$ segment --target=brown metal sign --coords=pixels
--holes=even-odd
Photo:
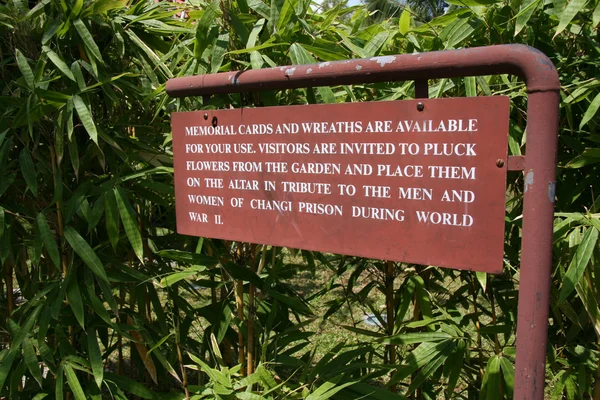
[[[172,120],[178,233],[184,234],[275,245],[421,264],[498,273],[502,270],[509,101],[508,97],[485,97],[297,106],[174,113]]]

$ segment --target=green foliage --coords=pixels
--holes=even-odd
[[[511,397],[513,385],[523,174],[510,172],[504,272],[497,276],[406,265],[182,236],[175,234],[170,113],[177,110],[404,99],[414,97],[413,82],[294,90],[173,100],[164,93],[165,80],[178,76],[507,43],[523,43],[539,48],[555,62],[562,80],[559,166],[554,243],[555,247],[547,377],[548,397],[573,399],[591,396],[598,364],[597,347],[600,330],[598,243],[600,198],[598,192],[600,82],[598,78],[600,4],[597,0],[449,1],[447,11],[441,2],[409,2],[389,15],[374,2],[372,10],[335,3],[323,13],[306,0],[249,0],[195,1],[185,4],[139,0],[43,0],[36,4],[16,0],[0,2],[0,106],[0,250],[2,293],[7,292],[1,303],[0,397],[15,399],[43,398],[146,398],[331,399],[366,398],[481,398]],[[522,81],[505,75],[430,81],[430,97],[506,94],[511,98],[510,154],[526,154],[526,95]],[[377,326],[368,328],[357,318],[346,322],[347,339],[328,349],[314,349],[314,324],[354,309],[371,315]],[[309,295],[298,293],[289,282],[299,271],[327,270],[330,282]],[[258,367],[250,374],[239,355],[251,351]],[[386,298],[383,312],[373,299]],[[314,305],[327,304],[321,315]]]

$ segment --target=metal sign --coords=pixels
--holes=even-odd
[[[545,366],[552,257],[552,238],[560,81],[554,65],[542,52],[524,45],[499,45],[479,48],[388,56],[276,68],[232,72],[172,79],[167,82],[166,89],[171,96],[178,97],[288,89],[306,87],[342,85],[362,83],[415,80],[417,97],[425,97],[427,80],[480,75],[511,74],[521,77],[525,82],[527,89],[527,154],[523,157],[507,157],[507,170],[524,170],[524,192],[520,278],[518,309],[514,398],[543,400],[544,394]],[[403,259],[402,251],[411,252],[415,261],[420,252],[409,250],[424,239],[432,240],[409,232],[397,236],[394,244],[386,243],[392,258]],[[454,235],[438,233],[437,240],[431,247],[432,252],[437,246],[449,249],[461,245]],[[241,114],[255,111],[238,111],[239,115],[208,111],[207,120],[213,116],[227,118],[225,125],[241,121]],[[321,223],[301,232],[307,241],[320,230],[336,229]],[[473,164],[479,170],[505,174],[505,168],[488,170],[488,160],[481,157]],[[362,237],[379,236],[377,230],[358,225]],[[381,119],[390,120],[397,117],[403,107],[399,102],[389,116],[377,115]],[[498,135],[506,136],[505,129],[495,129],[492,122],[489,140]],[[410,235],[409,247],[394,250],[406,235]],[[497,124],[505,123],[506,113],[502,108],[498,115]],[[353,249],[343,243],[341,245],[357,254],[370,255],[365,250]],[[384,183],[378,184],[374,179],[365,179],[366,185],[391,186]],[[447,254],[446,259],[460,260],[464,254]],[[277,121],[281,119],[277,107],[269,116]],[[488,183],[481,183],[476,201],[482,196],[481,189],[487,188]],[[468,214],[480,206],[473,204],[462,214]],[[281,155],[280,161],[292,161],[291,155]],[[426,111],[433,101],[422,99]],[[505,156],[506,141],[498,144]],[[367,164],[372,160],[357,158],[357,162]],[[370,121],[371,115],[353,117]],[[477,141],[477,151],[481,151],[484,142]],[[257,224],[248,224],[246,230],[256,229]],[[469,114],[454,114],[456,119],[461,115],[470,120]],[[175,121],[174,129],[186,129]],[[260,139],[255,138],[245,143],[258,143]],[[492,201],[504,201],[503,193],[495,195],[503,198]],[[466,227],[452,226],[455,232]],[[439,265],[452,265],[442,259]],[[498,229],[495,221],[489,228]],[[383,204],[384,200],[376,199],[377,204]],[[441,227],[435,227],[436,232],[442,232]],[[487,100],[479,98],[474,104]],[[177,203],[178,213],[183,205]],[[498,190],[490,183],[490,190]],[[393,162],[402,163],[401,157]],[[464,186],[463,190],[476,191]],[[176,171],[180,161],[176,158]],[[475,229],[475,218],[473,226],[466,229]],[[439,114],[449,118],[451,114]],[[435,143],[443,144],[442,138]],[[287,230],[295,229],[292,224]],[[497,271],[498,266],[489,269]],[[468,251],[463,247],[459,252]],[[299,219],[289,219],[290,223]]]
[[[502,270],[509,101],[508,97],[488,97],[299,106],[176,113],[172,117],[177,229],[183,234],[274,245],[421,264],[498,273]]]

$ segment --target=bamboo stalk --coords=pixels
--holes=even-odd
[[[489,291],[490,303],[492,315],[492,321],[494,326],[496,326],[497,322],[495,306],[495,301],[494,296],[493,289],[491,285],[489,285]],[[500,349],[499,344],[498,333],[494,334],[495,350],[495,354],[498,355],[500,354]],[[504,388],[501,380],[499,387],[499,398],[502,399],[504,398],[503,394]]]
[[[8,258],[5,264],[5,278],[7,290],[7,305],[8,309],[7,318],[7,322],[11,315],[14,310],[14,306],[15,302],[14,303],[13,282],[13,266]]]
[[[123,341],[122,336],[119,332],[117,338],[118,360],[118,367],[117,371],[118,375],[124,375],[124,368],[123,345]],[[119,306],[122,311],[124,306],[125,301],[125,297],[126,293],[123,285],[120,286],[119,301]]]
[[[183,357],[180,346],[180,320],[179,309],[175,304],[174,311],[174,316],[176,319],[176,346],[178,361],[180,368],[182,376],[182,382],[185,394],[185,399],[189,400],[190,398],[187,375],[183,361]]]
[[[483,362],[483,353],[481,336],[480,332],[480,328],[479,313],[477,305],[477,294],[476,283],[473,272],[472,287],[472,292],[474,312],[476,329],[477,333],[476,339],[477,343],[477,346],[479,350],[479,354],[480,362],[479,369],[481,377],[483,377],[485,373],[482,362]]]
[[[594,385],[593,396],[593,400],[600,400],[600,358],[599,358],[597,366],[595,381]],[[599,346],[600,344],[600,339],[598,342]]]
[[[255,313],[254,306],[255,288],[254,284],[250,283],[249,285],[248,306],[248,319],[247,323],[248,329],[247,331],[248,335],[247,373],[247,374],[251,376],[254,371],[254,363],[255,359],[254,348],[254,319]],[[251,260],[250,264],[252,272],[256,273],[256,264],[255,255],[256,245],[251,243]]]
[[[243,281],[238,279],[236,282],[236,301],[237,315],[239,320],[238,339],[238,363],[242,365],[240,372],[241,375],[244,376],[246,371],[244,366],[245,362],[245,353],[244,338],[242,328],[243,323],[244,319],[244,311],[243,294],[244,296]]]
[[[390,336],[394,334],[395,318],[394,286],[394,274],[395,266],[392,261],[387,261],[385,267],[386,300],[387,322],[387,335]],[[387,346],[388,350],[388,356],[390,365],[395,364],[396,360],[395,347],[394,343]],[[390,385],[390,391],[394,393],[397,392],[397,385]],[[391,371],[392,376],[395,371]]]

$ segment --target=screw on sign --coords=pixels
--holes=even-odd
[[[349,254],[493,272],[501,271],[505,170],[523,169],[525,180],[514,399],[543,399],[552,249],[552,230],[554,203],[555,165],[558,127],[559,76],[550,60],[538,50],[522,45],[497,46],[366,59],[294,66],[295,74],[285,74],[285,67],[170,79],[166,87],[168,94],[177,97],[363,83],[416,80],[419,97],[426,97],[426,79],[513,73],[525,80],[528,94],[527,153],[523,159],[505,155],[508,118],[507,99],[491,98],[427,100],[399,102],[279,107],[275,120],[269,127],[261,110],[245,109],[243,118],[238,110],[220,110],[202,114],[174,113],[173,128],[178,231],[190,234],[204,234],[223,238],[279,244],[324,251],[345,250]],[[329,229],[335,220],[366,233],[373,224],[388,232],[395,232],[395,243],[378,238],[373,248],[364,248],[365,235],[336,232],[320,244],[310,239],[322,229]],[[239,218],[262,218],[271,214],[269,230],[250,233],[230,221]],[[203,153],[185,153],[186,139],[203,145]],[[486,206],[491,210],[488,230],[483,228],[479,214]],[[231,152],[210,152],[212,143],[230,144]],[[483,102],[498,112],[491,124]],[[481,254],[475,247],[484,243],[491,249],[488,255]],[[466,243],[447,243],[459,235]],[[410,227],[410,243],[405,239],[406,227]],[[422,246],[436,239],[436,246]],[[430,250],[444,247],[445,253]],[[465,112],[464,104],[473,108]],[[369,116],[358,120],[357,115]]]

